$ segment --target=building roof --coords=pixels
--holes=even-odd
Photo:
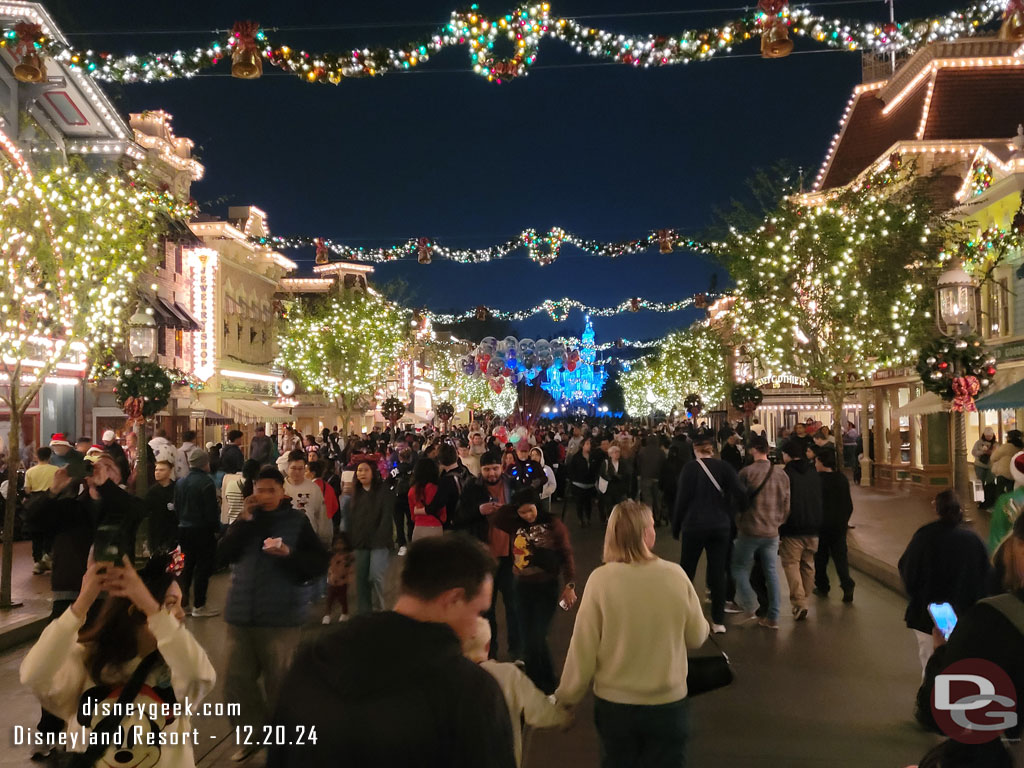
[[[899,142],[966,140],[979,142],[995,140],[1005,142],[1024,118],[1024,58],[1018,55],[1018,44],[992,39],[972,39],[950,43],[934,43],[916,54],[887,81],[855,87],[835,140],[816,182],[817,190],[845,186]]]

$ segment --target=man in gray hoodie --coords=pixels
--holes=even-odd
[[[737,537],[734,543],[731,571],[736,585],[736,600],[751,621],[756,615],[757,599],[750,581],[755,555],[759,559],[767,587],[769,607],[766,616],[760,620],[760,626],[778,630],[781,599],[780,587],[776,564],[779,547],[779,528],[788,518],[790,510],[790,482],[787,473],[770,463],[768,459],[769,446],[763,435],[755,435],[749,446],[754,462],[740,470],[739,476],[747,491],[749,502],[737,517]]]

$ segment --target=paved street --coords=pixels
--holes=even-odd
[[[897,767],[913,764],[935,740],[911,722],[911,703],[919,678],[914,641],[902,624],[903,600],[895,593],[859,573],[855,605],[843,605],[835,595],[830,601],[815,600],[809,621],[798,626],[784,615],[778,634],[758,628],[732,628],[719,642],[733,660],[737,680],[730,688],[695,699],[692,704],[692,766],[862,766]],[[567,733],[538,732],[528,735],[525,764],[529,768],[561,768],[566,765],[597,765],[597,747],[589,698],[582,706],[574,728]],[[8,724],[34,725],[39,710],[31,694],[17,683],[17,668],[26,650],[23,646],[0,656],[0,696]],[[200,766],[228,766],[234,747],[227,720],[212,719],[196,723],[207,746],[199,750]],[[188,620],[219,671],[224,669],[223,622],[219,619]],[[569,521],[581,573],[589,573],[599,562],[602,532],[597,527],[581,532]],[[559,661],[565,655],[574,617],[560,612],[553,627],[553,647]],[[8,736],[0,746],[0,767],[26,764],[26,749],[12,747]],[[678,546],[662,527],[657,550],[665,558],[677,559]],[[216,576],[210,604],[222,605],[228,577]],[[262,765],[259,755],[246,765]],[[211,699],[220,701],[219,685]]]

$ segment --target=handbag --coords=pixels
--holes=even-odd
[[[687,693],[688,698],[706,693],[730,685],[735,678],[728,655],[723,651],[715,640],[713,636],[709,635],[709,639],[718,651],[717,655],[688,658]]]

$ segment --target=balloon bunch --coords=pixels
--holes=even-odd
[[[494,393],[500,393],[507,382],[514,385],[523,382],[530,386],[548,369],[558,370],[562,365],[570,372],[575,370],[580,361],[579,351],[568,347],[561,341],[536,340],[525,338],[520,340],[510,336],[502,340],[491,337],[484,338],[473,353],[465,355],[461,362],[462,373],[472,376],[486,376]]]

